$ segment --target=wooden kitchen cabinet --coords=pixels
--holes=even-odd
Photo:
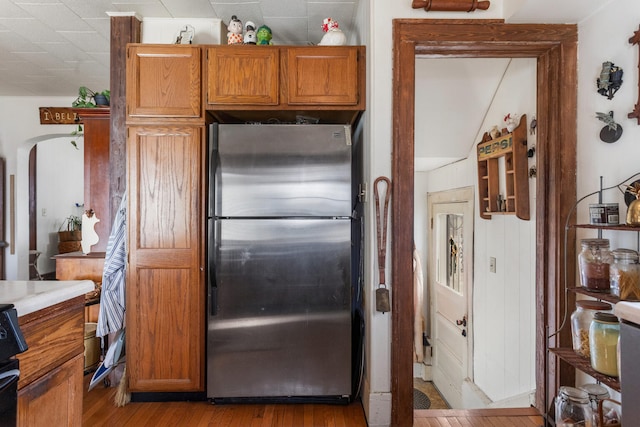
[[[206,102],[208,110],[302,110],[306,111],[329,110],[365,110],[365,48],[360,46],[210,46],[206,50]]]
[[[84,124],[84,203],[85,209],[93,209],[100,221],[96,223],[94,228],[99,238],[97,243],[91,247],[91,252],[105,252],[110,232],[111,222],[109,187],[109,179],[110,167],[109,163],[110,151],[110,110],[105,108],[78,109],[78,115]]]
[[[204,126],[129,126],[127,141],[129,261],[126,300],[127,348],[127,369],[130,391],[135,392],[204,392],[205,292],[204,280],[205,202],[204,190],[206,147]]]
[[[364,106],[360,102],[360,72],[359,65],[364,65],[363,50],[357,47],[347,46],[339,46],[325,47],[312,46],[308,47],[293,47],[286,50],[287,62],[283,75],[283,81],[287,82],[287,103],[291,106],[317,106],[321,105],[342,106]]]
[[[174,119],[178,121],[189,120],[202,120],[204,112],[201,91],[201,72],[202,64],[200,47],[193,45],[164,45],[131,44],[127,45],[126,96],[127,121],[146,121],[150,118],[161,117],[163,121]]]
[[[28,386],[19,393],[18,426],[80,426],[82,419],[83,377],[83,355],[78,355],[50,372],[40,380]]]
[[[101,284],[104,267],[105,257],[105,252],[92,252],[86,255],[81,252],[70,252],[68,253],[55,255],[54,257],[56,264],[56,280],[90,280],[97,284]],[[94,323],[98,321],[100,305],[99,304],[99,299],[93,300],[85,301],[85,322],[92,322]]]
[[[29,347],[27,351],[18,355],[21,373],[18,385],[18,426],[80,426],[82,422],[82,414],[84,351],[84,294],[69,300],[19,318],[19,325]]]
[[[279,74],[280,48],[271,46],[262,46],[258,49],[254,46],[232,46],[211,47],[207,49],[207,79],[206,83],[207,103],[209,107],[236,105],[242,105],[277,106],[279,102]]]

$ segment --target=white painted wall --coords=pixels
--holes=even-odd
[[[601,176],[606,187],[618,184],[633,175],[640,172],[640,126],[636,119],[628,119],[627,114],[632,112],[638,100],[638,62],[640,58],[638,45],[632,45],[627,42],[639,29],[640,19],[640,3],[633,0],[614,0],[579,25],[578,110],[578,146],[577,193],[579,198],[599,189]],[[596,81],[604,61],[611,61],[624,69],[624,83],[611,101],[596,92]],[[623,134],[617,143],[607,144],[599,140],[599,133],[604,124],[595,118],[595,112],[613,111],[615,120],[623,127]],[[604,232],[603,237],[610,239],[611,248],[625,247],[638,250],[637,233],[621,232]],[[627,211],[621,192],[616,189],[603,192],[603,201],[609,203],[619,203],[622,223]],[[579,223],[588,223],[588,203],[597,203],[597,196],[591,196],[579,204],[576,209]],[[578,230],[578,246],[581,238],[598,237],[595,231]],[[577,385],[595,381],[585,375],[577,375]],[[618,393],[612,393],[612,398],[618,398]],[[574,284],[569,280],[569,287]]]
[[[76,203],[80,205],[84,204],[84,138],[76,138],[77,150],[70,142],[70,138],[65,137],[42,141],[37,144],[37,173],[36,177],[37,199],[36,203],[37,233],[37,248],[41,253],[38,262],[38,269],[41,274],[55,272],[55,260],[50,258],[58,253],[58,230],[66,230],[65,218],[71,215],[82,216],[83,206],[76,207]]]
[[[74,129],[74,125],[40,125],[39,107],[50,106],[70,106],[75,97],[0,97],[0,156],[6,157],[6,174],[7,184],[5,202],[5,221],[6,225],[5,239],[15,244],[15,253],[11,254],[9,249],[5,249],[6,259],[6,278],[10,280],[28,280],[29,227],[28,218],[28,165],[29,151],[37,142],[43,148],[51,141],[61,140],[70,146],[70,134]],[[70,185],[70,181],[77,181],[81,190],[83,183],[83,177],[69,176],[71,169],[77,170],[77,157],[81,157],[82,150],[75,150],[64,154],[57,149],[57,153],[49,153],[41,163],[42,168],[38,170],[40,178],[49,177],[48,181],[43,180],[38,183],[38,195],[43,198],[42,202],[47,204],[47,220],[56,233],[62,219],[73,213],[68,205],[72,201],[63,196],[52,197],[53,190],[46,187],[47,183],[53,188]],[[48,256],[54,253],[46,232],[39,232],[38,250],[43,252],[38,264],[42,272],[52,271]],[[9,229],[11,213],[9,209],[9,175],[15,175],[16,210],[15,215],[16,231],[15,236],[11,236]],[[82,191],[71,190],[73,203],[82,201]],[[82,168],[83,160],[78,166]]]

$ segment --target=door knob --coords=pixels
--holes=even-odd
[[[462,320],[456,320],[456,324],[459,326],[462,325],[464,327],[468,326],[467,325],[467,319],[466,315],[464,316],[463,316]]]

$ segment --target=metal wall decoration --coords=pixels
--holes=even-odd
[[[447,11],[472,12],[478,9],[483,10],[487,10],[490,5],[490,1],[468,0],[413,0],[412,5],[413,9],[423,8],[427,11]]]
[[[622,83],[623,70],[611,62],[607,61],[602,64],[602,68],[600,76],[597,80],[597,89],[600,94],[607,97],[608,99],[612,99],[617,91],[618,91]]]
[[[637,118],[637,124],[640,124],[640,80],[639,82],[639,98],[632,112],[628,114],[628,118]],[[640,49],[640,28],[638,31],[634,32],[634,36],[629,39],[629,43],[633,45],[638,45]],[[640,59],[638,65],[640,74]]]
[[[596,116],[599,120],[603,121],[606,125],[601,129],[600,134],[600,139],[604,142],[609,143],[613,143],[619,140],[621,136],[623,131],[622,126],[614,121],[613,116],[613,111],[610,111],[607,113],[596,112]]]

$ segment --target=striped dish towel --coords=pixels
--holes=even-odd
[[[101,337],[124,328],[125,296],[125,272],[127,248],[126,243],[126,221],[127,199],[125,192],[122,199],[114,221],[107,245],[103,273],[99,315],[97,325],[96,336]]]

